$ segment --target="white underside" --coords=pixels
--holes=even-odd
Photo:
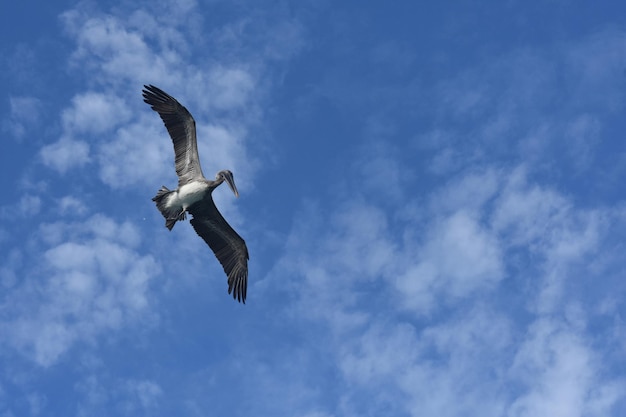
[[[175,208],[179,211],[187,210],[188,207],[202,199],[208,188],[207,183],[197,182],[192,182],[184,185],[177,189],[174,193],[170,194],[166,204],[168,208]]]

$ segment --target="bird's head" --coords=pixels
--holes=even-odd
[[[216,175],[216,181],[219,181],[220,183],[225,181],[229,186],[237,198],[239,195],[237,188],[235,184],[233,175],[231,171],[229,170],[221,170],[223,171],[219,171]]]

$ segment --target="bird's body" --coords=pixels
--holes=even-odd
[[[144,101],[159,113],[172,139],[175,152],[175,164],[178,177],[178,188],[173,191],[162,185],[153,200],[166,221],[166,226],[170,231],[178,221],[185,220],[187,212],[193,216],[191,223],[197,233],[212,249],[228,277],[228,293],[232,292],[235,299],[245,303],[247,288],[247,270],[248,252],[245,242],[224,219],[213,202],[212,191],[225,181],[238,197],[238,192],[231,172],[227,170],[218,171],[215,180],[207,180],[201,171],[197,148],[195,122],[189,111],[175,99],[155,86],[146,85],[143,91]]]
[[[180,186],[177,190],[176,197],[174,200],[174,204],[180,205],[183,210],[187,210],[191,205],[203,199],[207,192],[212,192],[218,184],[212,187],[212,181],[194,181]]]
[[[189,207],[195,203],[203,200],[208,192],[212,192],[211,183],[208,181],[197,180],[182,185],[177,189],[165,194],[163,203],[165,211],[173,213],[183,213],[187,211]]]

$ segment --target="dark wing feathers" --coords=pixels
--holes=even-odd
[[[179,186],[183,185],[195,179],[204,178],[199,161],[197,145],[195,121],[189,111],[174,98],[155,86],[151,85],[144,85],[143,95],[144,101],[151,106],[151,108],[159,114],[165,125],[173,142],[175,154],[175,166],[179,181]]]
[[[193,216],[191,223],[197,233],[209,246],[222,266],[228,278],[228,294],[232,293],[234,298],[245,304],[247,285],[248,269],[247,265],[249,257],[245,242],[226,221],[217,209],[210,194],[207,198],[190,206],[188,210]]]

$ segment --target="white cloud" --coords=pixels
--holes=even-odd
[[[507,174],[504,170],[489,169],[483,170],[473,169],[456,176],[441,188],[435,191],[429,199],[429,208],[431,213],[451,214],[459,210],[478,216],[485,210],[485,206],[493,199],[500,189],[503,181]]]
[[[361,325],[368,318],[367,311],[355,311],[354,307],[367,302],[368,287],[377,286],[387,270],[394,261],[394,243],[389,240],[386,217],[380,209],[360,201],[338,207],[326,219],[320,210],[315,209],[313,204],[301,215],[302,221],[296,221],[303,229],[296,232],[289,237],[287,254],[280,264],[280,269],[298,275],[301,279],[290,282],[281,283],[281,287],[286,287],[288,291],[295,291],[299,302],[293,307],[301,312],[305,312],[311,318],[328,320],[332,327],[342,332]]]
[[[61,198],[57,201],[59,214],[67,215],[71,215],[73,216],[86,214],[87,208],[83,201],[73,196],[69,195]]]
[[[524,167],[509,170],[491,168],[469,171],[432,192],[421,205],[382,210],[387,201],[363,200],[359,196],[327,202],[326,209],[309,201],[288,240],[286,254],[277,267],[291,279],[275,284],[296,295],[290,309],[291,315],[323,326],[329,333],[319,338],[327,341],[347,387],[336,401],[341,415],[376,415],[381,410],[394,414],[455,416],[468,414],[490,416],[560,415],[564,416],[607,415],[619,400],[619,392],[625,381],[607,374],[600,361],[605,349],[594,344],[595,334],[586,326],[593,314],[584,303],[580,289],[585,259],[599,250],[608,220],[602,209],[578,209],[564,194],[530,180]],[[518,274],[519,252],[535,260],[532,268]],[[565,310],[567,323],[564,327],[545,315]],[[524,316],[535,322],[526,331]],[[405,231],[392,235],[391,228]],[[406,315],[406,308],[418,315]]]
[[[158,404],[159,398],[163,395],[163,391],[157,383],[149,380],[131,380],[126,382],[127,390],[134,396],[136,396],[136,400],[143,410],[147,410],[155,408]]]
[[[120,188],[139,185],[150,185],[156,190],[166,178],[175,178],[173,146],[164,126],[155,125],[160,130],[148,129],[141,122],[119,128],[114,138],[106,143],[102,143],[98,150],[99,178],[106,184],[113,188]]]
[[[49,242],[53,242],[49,248],[27,255],[42,261],[32,265],[24,265],[17,273],[23,276],[20,284],[11,288],[11,296],[5,300],[4,307],[12,314],[3,316],[0,325],[6,337],[5,343],[41,366],[51,366],[78,341],[90,342],[104,331],[113,331],[139,320],[145,322],[152,314],[147,310],[149,282],[159,270],[159,264],[149,255],[142,255],[135,250],[140,237],[134,226],[128,223],[119,224],[103,216],[96,215],[84,221],[57,225],[58,231]]]
[[[168,178],[173,178],[173,154],[171,142],[159,117],[141,102],[140,88],[142,84],[155,84],[172,94],[191,111],[197,122],[201,160],[207,160],[204,173],[211,178],[219,169],[228,168],[235,172],[243,190],[259,165],[244,152],[244,144],[250,128],[259,121],[261,90],[264,64],[254,50],[236,54],[233,60],[215,61],[212,51],[193,57],[188,56],[190,46],[184,43],[200,41],[184,31],[194,31],[194,24],[187,25],[194,15],[195,2],[188,2],[183,9],[162,3],[154,7],[168,9],[179,17],[168,16],[165,26],[162,18],[143,9],[136,9],[126,17],[87,12],[83,7],[63,14],[62,20],[68,33],[75,38],[77,46],[72,58],[74,65],[89,68],[98,83],[107,87],[107,94],[94,91],[77,94],[62,115],[65,136],[76,139],[77,135],[108,133],[106,137],[92,139],[96,144],[89,149],[84,142],[64,139],[41,150],[45,163],[63,172],[74,166],[79,166],[93,159],[98,163],[101,181],[114,188],[149,185],[156,188]],[[202,34],[202,44],[219,42],[220,32],[228,30],[228,24],[209,34]],[[84,145],[73,158],[69,150],[79,144]],[[172,26],[172,19],[187,23],[179,28]],[[251,36],[241,31],[237,37]],[[141,117],[132,116],[139,110]]]
[[[535,259],[534,266],[542,278],[540,285],[536,286],[539,295],[535,307],[542,311],[551,311],[560,307],[564,291],[572,276],[579,275],[580,268],[584,266],[586,258],[598,252],[601,241],[599,236],[606,232],[607,215],[602,209],[576,210],[569,200],[553,189],[528,183],[524,169],[518,168],[512,172],[494,204],[494,213],[491,221],[494,228],[502,237],[511,250],[523,248]]]
[[[343,271],[351,274],[355,281],[367,281],[377,279],[383,271],[386,265],[392,262],[395,249],[393,242],[389,239],[387,220],[385,213],[375,206],[362,202],[355,202],[346,205],[336,212],[330,222],[329,234],[326,238],[324,250],[326,254],[326,267],[335,271]]]
[[[113,130],[117,126],[127,121],[131,118],[131,111],[122,99],[111,94],[105,94],[93,92],[87,92],[73,96],[71,107],[66,109],[62,112],[62,117],[65,133],[72,136],[77,136],[81,134],[101,134]]]
[[[340,364],[341,370],[349,380],[358,381],[358,383],[367,385],[372,384],[377,385],[397,381],[396,377],[407,370],[407,365],[412,364],[417,360],[421,352],[418,336],[414,328],[408,324],[399,324],[389,328],[381,323],[374,323],[352,344],[346,345],[341,353]]]
[[[245,141],[248,132],[244,126],[232,125],[234,126],[225,126],[209,123],[211,124],[198,123],[197,127],[198,135],[198,145],[201,162],[203,165],[203,172],[207,178],[213,178],[218,171],[224,169],[230,169],[236,176],[238,187],[241,182],[243,189],[248,188],[254,173],[258,167],[252,161],[246,150]]]
[[[63,137],[56,142],[43,147],[39,153],[44,164],[62,173],[64,173],[72,168],[82,166],[88,163],[91,159],[89,154],[90,150],[88,143],[84,141],[72,139],[68,137]]]
[[[497,237],[466,212],[459,211],[435,223],[426,233],[424,244],[416,247],[409,247],[404,258],[409,260],[406,271],[398,275],[395,285],[401,296],[406,307],[421,313],[430,312],[435,306],[435,299],[441,301],[466,297],[478,290],[493,288],[504,276],[502,254]]]
[[[546,242],[551,236],[548,232],[553,226],[561,224],[571,213],[569,204],[563,196],[553,190],[536,185],[527,183],[525,168],[518,168],[509,176],[496,204],[492,221],[494,229],[500,233],[505,234],[508,242],[513,245],[520,245],[533,247],[539,245],[541,249],[545,249]]]
[[[502,278],[502,257],[497,238],[491,233],[483,228],[475,219],[463,212],[459,212],[446,219],[438,225],[424,248],[423,260],[435,265],[441,277],[447,282],[441,285],[450,285],[447,289],[454,296],[465,296],[471,291],[484,285],[490,286]]]
[[[625,388],[624,382],[601,379],[599,371],[602,362],[580,334],[567,326],[547,318],[538,320],[530,327],[528,336],[518,351],[512,369],[512,376],[523,381],[527,390],[512,403],[507,414],[512,417],[547,415],[562,417],[603,416],[610,414],[611,406],[618,400],[617,391]]]
[[[251,96],[257,86],[250,73],[242,69],[236,68],[225,68],[220,66],[216,66],[210,71],[208,83],[210,88],[205,95],[213,107],[223,110],[242,108],[248,105],[252,97]]]
[[[395,415],[429,415],[452,416],[468,414],[487,416],[501,416],[504,408],[503,374],[497,370],[507,363],[504,354],[510,346],[511,323],[483,308],[477,308],[449,320],[443,320],[432,327],[420,328],[409,323],[381,318],[372,321],[362,333],[343,339],[339,346],[338,364],[349,390],[341,399],[348,415],[379,415],[382,411]]]
[[[21,196],[17,202],[4,206],[0,206],[0,218],[7,220],[13,220],[19,217],[31,217],[36,216],[40,212],[42,204],[41,198],[37,195],[33,193],[28,193]],[[2,233],[0,228],[0,241],[2,238]]]
[[[175,75],[169,70],[175,70],[180,59],[179,55],[172,50],[168,53],[158,54],[154,53],[140,30],[127,27],[124,21],[116,17],[109,15],[90,17],[79,10],[72,10],[62,14],[62,20],[67,30],[76,37],[77,48],[73,55],[74,65],[87,65],[99,79],[116,80],[113,84],[131,81],[138,86],[145,82],[155,82],[152,80],[163,80],[170,76]]]

